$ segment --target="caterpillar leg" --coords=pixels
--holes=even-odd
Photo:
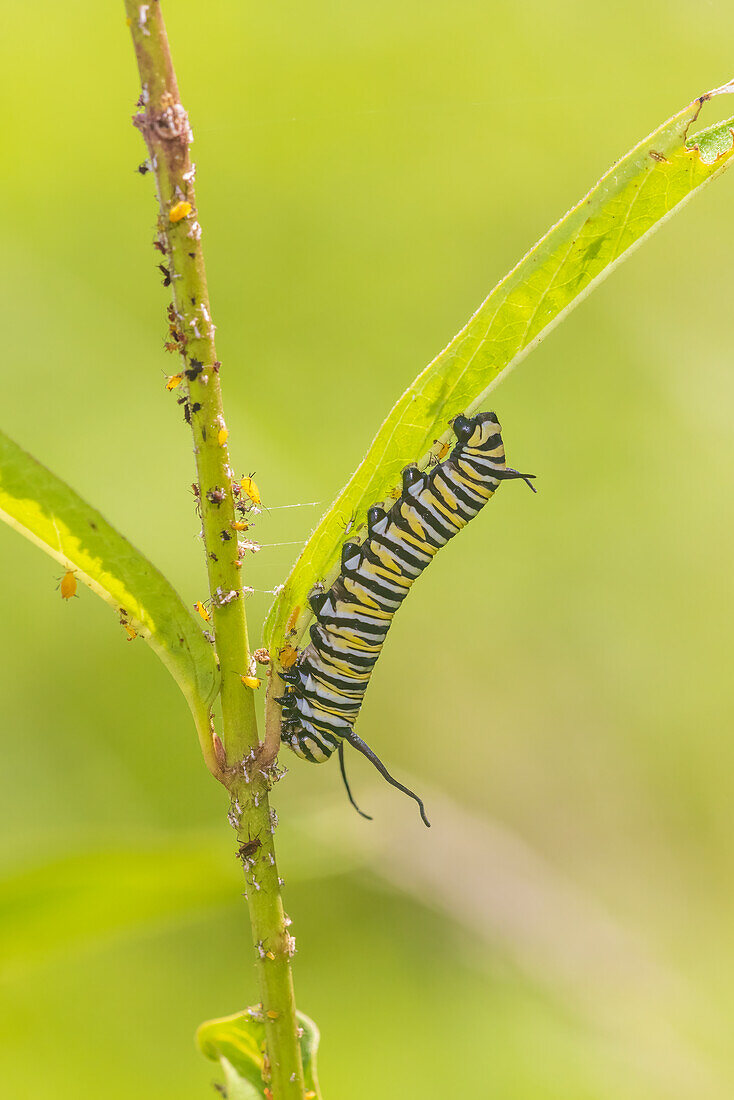
[[[371,749],[353,730],[343,732],[343,736],[354,748],[365,756],[376,768],[388,783],[415,800],[418,804],[422,820],[426,826],[430,828],[430,823],[426,815],[423,801],[412,791],[396,780],[388,771],[382,762]]]
[[[493,476],[499,479],[522,479],[534,493],[538,493],[536,487],[532,484],[530,479],[534,479],[536,475],[530,474],[524,474],[510,467],[505,467],[502,472],[493,472]]]
[[[367,820],[372,821],[374,818],[362,811],[356,802],[352,794],[346,773],[344,757],[344,744],[341,740],[338,747],[338,755],[341,774],[348,797],[350,802],[358,814]]]

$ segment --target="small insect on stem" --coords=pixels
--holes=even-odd
[[[259,507],[261,503],[261,499],[259,489],[253,479],[254,473],[242,478],[240,482],[240,489],[242,493],[246,495],[254,506]]]
[[[431,451],[429,454],[428,463],[429,467],[439,464],[447,455],[450,449],[449,444],[434,438],[433,443],[436,449]]]
[[[261,842],[260,838],[256,836],[240,844],[237,850],[238,857],[242,860],[250,860],[254,854],[261,846]]]
[[[287,643],[278,651],[278,657],[282,667],[285,670],[290,669],[295,663],[298,657],[298,650],[288,643]]]
[[[199,360],[195,358],[191,358],[189,367],[184,372],[189,380],[190,381],[195,381],[198,376],[203,370],[203,363]]]
[[[169,211],[169,218],[170,222],[175,224],[188,216],[192,211],[192,205],[188,202],[182,200],[175,204]]]
[[[125,630],[127,634],[127,640],[132,641],[136,639],[138,635],[137,631],[133,625],[127,620],[127,612],[121,608],[120,611],[120,624]]]
[[[285,629],[286,637],[296,632],[296,627],[301,611],[300,605],[296,605],[291,612],[286,623]]]
[[[200,616],[204,621],[209,622],[211,617],[209,612],[205,604],[201,601],[196,601],[193,606]]]
[[[67,570],[61,579],[58,586],[62,599],[68,600],[77,595],[77,581],[75,573],[71,570]]]

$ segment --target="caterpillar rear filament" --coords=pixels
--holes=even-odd
[[[311,596],[310,603],[317,620],[310,630],[311,642],[301,651],[294,666],[280,673],[286,685],[285,695],[278,699],[283,711],[282,740],[302,758],[317,763],[327,760],[336,749],[348,797],[359,813],[366,817],[353,799],[346,776],[343,751],[345,741],[369,759],[388,782],[417,801],[423,822],[429,825],[422,800],[390,774],[383,763],[353,730],[365,692],[394,615],[412,586],[438,550],[474,518],[492,496],[502,480],[521,478],[532,488],[530,477],[506,466],[500,426],[494,413],[486,412],[470,418],[458,415],[451,424],[458,441],[447,458],[423,472],[413,465],[404,469],[402,493],[388,511],[376,506],[368,511],[368,533],[364,543],[346,542],[342,549],[340,575],[328,591]]]

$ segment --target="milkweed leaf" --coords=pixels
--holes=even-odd
[[[263,1092],[239,1074],[235,1067],[223,1056],[220,1060],[224,1076],[224,1091],[222,1095],[228,1100],[262,1100]]]
[[[261,1008],[257,1007],[235,1015],[211,1020],[202,1024],[197,1031],[197,1042],[202,1053],[212,1061],[219,1061],[226,1075],[233,1070],[239,1077],[256,1090],[253,1095],[264,1099],[266,1082],[263,1075],[267,1073],[264,1060],[265,1040],[265,1026]],[[302,1032],[300,1041],[306,1091],[305,1095],[311,1100],[320,1100],[321,1096],[317,1079],[316,1059],[320,1037],[319,1029],[311,1019],[298,1011],[297,1018]],[[246,1091],[243,1096],[250,1097]]]
[[[110,605],[126,628],[121,637],[143,637],[170,671],[190,705],[201,737],[206,737],[206,713],[218,689],[218,674],[214,653],[193,616],[166,578],[129,542],[72,489],[0,431],[0,518],[42,549]]]
[[[734,155],[733,118],[688,136],[705,100],[734,90],[734,82],[701,96],[644,139],[610,169],[578,204],[554,225],[494,289],[450,344],[427,366],[397,402],[382,425],[361,464],[313,532],[270,611],[265,628],[266,643],[276,652],[286,640],[296,643],[310,619],[306,596],[317,582],[329,583],[335,574],[342,543],[363,529],[368,508],[398,492],[402,467],[427,458],[433,441],[450,438],[448,423],[458,412],[472,413],[485,403],[488,393],[508,370],[521,360],[628,255],[705,184],[728,168]]]

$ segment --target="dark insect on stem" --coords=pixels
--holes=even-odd
[[[162,285],[166,287],[170,286],[172,279],[170,271],[166,266],[162,264],[156,265],[163,276]]]
[[[200,489],[198,484],[195,481],[191,486],[191,491],[194,497],[195,501],[195,509],[197,515],[201,520],[202,516],[200,504]]]
[[[152,170],[147,160],[140,163],[134,171],[138,172],[142,177]]]
[[[203,369],[203,363],[195,358],[190,359],[190,366],[183,372],[190,381],[194,381]]]
[[[260,838],[256,836],[240,844],[237,850],[238,857],[243,861],[251,859],[254,854],[261,846],[261,842]]]

